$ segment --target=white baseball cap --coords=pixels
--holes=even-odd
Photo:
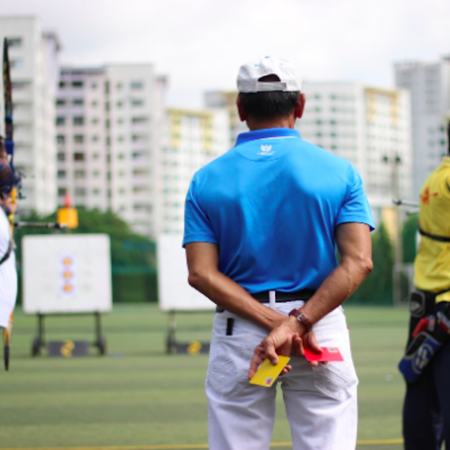
[[[244,93],[253,93],[260,92],[281,91],[288,92],[297,91],[301,91],[302,80],[297,71],[296,67],[288,60],[266,56],[258,61],[248,62],[240,67],[237,79],[237,83],[238,91]],[[263,82],[259,81],[263,76],[276,75],[280,81]]]

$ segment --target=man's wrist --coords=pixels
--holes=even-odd
[[[307,330],[305,331],[309,331],[311,330],[313,325],[311,321],[307,315],[300,309],[294,309],[290,311],[289,316],[293,317],[299,323]]]

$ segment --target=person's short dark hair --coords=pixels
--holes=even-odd
[[[271,91],[269,92],[245,93],[239,93],[239,97],[243,108],[246,114],[250,117],[261,120],[284,118],[290,116],[293,112],[297,105],[300,97],[300,92],[293,92]]]

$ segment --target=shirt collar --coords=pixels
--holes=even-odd
[[[246,132],[239,134],[237,138],[236,145],[238,145],[255,140],[262,139],[279,138],[288,137],[292,137],[301,138],[300,134],[297,130],[288,128],[267,128],[269,129],[264,129]]]

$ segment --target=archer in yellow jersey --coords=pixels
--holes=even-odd
[[[410,336],[406,354],[402,361],[409,358],[412,370],[418,378],[413,382],[402,372],[408,381],[403,411],[403,432],[405,443],[405,450],[440,450],[443,442],[446,442],[446,449],[450,449],[450,338],[449,333],[450,303],[450,124],[449,126],[449,156],[443,157],[442,163],[428,178],[423,185],[420,195],[419,228],[421,239],[415,261],[415,276],[414,283],[417,289],[410,294]],[[424,323],[427,328],[420,333],[419,329]]]
[[[421,189],[420,198],[419,229],[422,236],[415,262],[415,277],[414,284],[418,289],[439,294],[435,298],[435,302],[450,301],[450,157],[446,156],[439,167],[428,178]]]

